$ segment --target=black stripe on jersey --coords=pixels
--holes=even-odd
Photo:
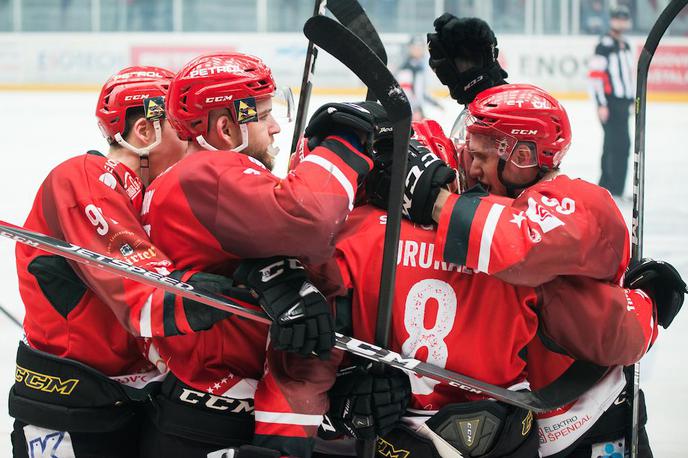
[[[165,292],[163,302],[163,326],[164,336],[173,336],[181,334],[176,324],[175,313],[175,304],[176,296],[168,292]],[[181,278],[185,271],[181,270],[174,271],[168,276],[175,279],[181,281]]]
[[[449,223],[443,256],[446,261],[459,265],[465,265],[469,246],[469,239],[471,226],[480,202],[480,198],[489,194],[480,186],[478,185],[470,189],[465,193],[460,196],[453,208]]]
[[[369,164],[365,159],[360,156],[361,153],[356,152],[343,143],[333,138],[328,138],[319,145],[329,150],[338,156],[358,174],[357,179],[359,185],[370,170]]]

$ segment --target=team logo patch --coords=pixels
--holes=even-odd
[[[237,116],[237,123],[242,124],[252,122],[257,122],[258,118],[256,102],[255,98],[251,97],[249,98],[239,99],[234,101],[234,109]]]
[[[624,447],[625,441],[622,437],[621,439],[611,442],[593,444],[592,449],[592,456],[603,458],[624,458]]]
[[[143,100],[145,116],[147,120],[152,121],[161,119],[165,117],[165,113],[164,96],[158,96],[156,97],[150,97]]]

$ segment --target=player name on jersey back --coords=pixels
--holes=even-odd
[[[399,240],[399,246],[397,264],[404,267],[414,267],[443,271],[452,271],[470,274],[475,273],[472,269],[447,262],[441,260],[441,253],[437,253],[434,243],[428,242],[421,242],[414,240]]]

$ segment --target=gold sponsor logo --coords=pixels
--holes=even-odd
[[[378,438],[377,443],[377,449],[379,454],[385,457],[392,458],[409,458],[410,452],[402,449],[398,450],[390,443],[386,441],[382,438]]]
[[[80,381],[77,379],[68,379],[64,380],[58,377],[39,373],[22,367],[17,365],[15,375],[15,381],[23,384],[29,388],[49,393],[55,392],[62,395],[69,396]]]
[[[522,421],[522,436],[527,436],[530,431],[532,427],[533,418],[533,414],[532,411],[528,411],[528,413],[524,419]]]

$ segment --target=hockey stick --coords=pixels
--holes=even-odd
[[[412,113],[410,104],[404,92],[383,61],[378,56],[365,42],[351,30],[331,19],[323,16],[309,18],[304,27],[304,32],[308,38],[349,68],[367,86],[369,97],[377,98],[384,108],[393,127],[393,153],[392,176],[384,244],[375,338],[375,344],[381,347],[386,347],[389,339],[396,270],[396,263],[401,221],[401,213],[407,165]],[[376,441],[364,441],[363,452],[366,457],[374,455],[375,451]],[[376,370],[381,372],[381,368],[377,366]]]
[[[186,283],[164,275],[131,265],[123,261],[38,233],[5,222],[0,220],[0,236],[7,238],[62,257],[106,271],[113,274],[156,287],[160,289],[248,319],[267,324],[272,323],[263,312],[248,304],[198,289]],[[539,412],[552,410],[574,400],[589,388],[570,385],[553,384],[535,392],[515,392],[411,358],[404,357],[398,353],[337,333],[336,338],[336,348],[346,351],[363,358],[433,379],[467,391],[492,397],[503,402]],[[596,376],[598,379],[603,373],[598,366],[587,365],[566,371],[572,378]]]
[[[357,0],[335,0],[328,3],[328,8],[333,14],[337,20],[370,47],[370,48],[384,64],[387,64],[387,56],[386,51],[377,31],[371,22],[369,18]],[[376,94],[369,88],[365,99],[370,101],[377,100]]]
[[[662,12],[649,33],[639,57],[637,73],[637,84],[635,104],[634,174],[633,183],[632,251],[631,256],[631,262],[639,262],[642,257],[642,251],[644,216],[645,160],[645,132],[647,87],[650,64],[659,43],[669,26],[681,10],[688,4],[688,0],[672,0]],[[640,365],[637,363],[631,366],[633,370],[632,397],[632,410],[629,424],[631,444],[630,449],[630,458],[637,458],[638,454],[639,393],[640,371]],[[628,455],[628,447],[626,447],[626,455]]]
[[[23,328],[22,324],[20,323],[18,319],[1,305],[0,306],[0,312],[5,315],[8,319],[20,328]]]
[[[370,47],[383,62],[387,64],[387,55],[383,44],[376,30],[365,12],[357,0],[333,0],[328,5],[327,0],[315,0],[313,16],[324,14],[324,8],[327,7],[337,19]],[[292,141],[291,153],[295,152],[304,129],[313,86],[312,82],[318,50],[309,39],[301,86],[299,94],[299,100]],[[369,89],[366,100],[376,100],[375,96]]]
[[[306,53],[306,57],[299,96],[299,101],[294,125],[294,129],[290,154],[296,152],[300,138],[304,130],[313,85],[312,81],[315,69],[315,65],[317,58],[318,50],[312,41],[309,41]],[[324,9],[328,0],[315,0],[313,17],[324,13]]]

